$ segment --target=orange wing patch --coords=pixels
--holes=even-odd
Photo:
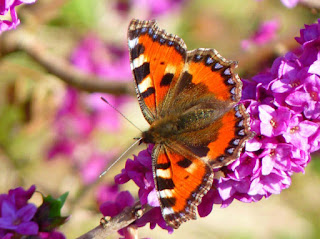
[[[244,117],[245,113],[245,109],[243,105],[239,104],[232,109],[228,112],[217,122],[220,126],[216,134],[217,135],[216,140],[210,142],[207,146],[209,150],[207,156],[210,165],[214,167],[220,167],[226,165],[231,162],[235,159],[238,158],[246,140],[253,136],[247,126],[249,123],[249,119]]]
[[[222,100],[228,100],[230,99],[229,88],[224,82],[225,79],[222,76],[220,72],[216,72],[211,70],[211,68],[206,66],[205,64],[201,62],[202,63],[191,62],[188,69],[189,73],[193,76],[192,81],[192,83],[197,84],[201,83],[206,85],[207,86],[209,91],[213,93],[217,99]]]
[[[174,85],[179,77],[184,66],[185,60],[185,55],[182,47],[177,50],[175,46],[170,44],[174,44],[173,39],[163,37],[163,34],[155,33],[154,34],[155,37],[150,36],[149,34],[145,34],[140,37],[139,41],[145,48],[143,55],[146,60],[150,65],[150,74],[155,90],[155,101],[157,114],[161,111],[163,101],[164,101],[168,91],[172,85]],[[179,49],[182,49],[179,53]]]
[[[232,72],[236,66],[236,62],[226,60],[219,55],[215,50],[209,49],[203,49],[202,48],[188,52],[188,73],[192,75],[192,83],[197,84],[204,84],[207,88],[209,92],[213,93],[216,99],[223,101],[230,101],[238,102],[241,97],[241,92],[239,89],[241,88],[242,84],[238,76]]]

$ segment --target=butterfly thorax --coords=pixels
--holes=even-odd
[[[171,140],[174,141],[178,140],[181,141],[188,141],[193,140],[195,145],[199,139],[196,138],[192,139],[189,138],[184,140],[185,136],[189,133],[203,129],[204,129],[210,125],[219,118],[219,114],[217,114],[217,109],[210,109],[200,109],[189,111],[179,114],[171,114],[155,120],[150,126],[149,130],[142,133],[142,141],[145,143],[158,143],[162,144]]]

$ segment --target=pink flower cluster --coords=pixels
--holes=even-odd
[[[320,150],[320,67],[319,63],[320,31],[320,21],[301,30],[301,36],[295,39],[301,44],[300,55],[290,52],[274,61],[273,65],[268,72],[257,75],[250,80],[244,80],[243,101],[246,106],[251,117],[251,129],[256,133],[255,137],[246,144],[246,149],[239,159],[227,167],[221,169],[226,175],[214,184],[218,191],[224,205],[228,205],[235,199],[245,202],[259,201],[262,197],[268,197],[273,194],[278,194],[284,189],[289,187],[291,183],[291,174],[298,172],[303,172],[310,159],[310,153]]]
[[[95,181],[113,156],[113,150],[106,153],[99,149],[95,143],[94,137],[96,133],[101,131],[111,133],[115,133],[120,130],[119,118],[119,114],[103,102],[100,97],[106,98],[114,107],[119,108],[131,99],[129,96],[115,96],[107,94],[97,93],[88,94],[80,93],[73,88],[69,87],[66,91],[62,105],[57,114],[54,125],[56,136],[48,154],[49,159],[59,156],[65,156],[73,160],[75,166],[79,169],[84,183],[89,184]],[[74,51],[71,57],[72,63],[82,71],[100,76],[101,78],[116,79],[123,81],[131,80],[132,74],[129,65],[129,58],[125,47],[115,47],[107,44],[93,35],[89,35],[81,41],[79,45]]]
[[[37,1],[35,0],[1,0],[0,3],[0,15],[4,15],[8,14],[9,11],[11,16],[11,21],[7,20],[0,20],[0,34],[5,31],[9,30],[14,29],[20,24],[20,21],[17,14],[15,7],[24,3],[29,4],[35,3]]]

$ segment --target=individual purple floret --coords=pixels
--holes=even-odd
[[[0,234],[11,233],[17,233],[23,235],[37,235],[39,228],[37,223],[32,221],[32,219],[37,211],[37,207],[33,204],[27,202],[31,197],[35,190],[34,184],[29,190],[25,191],[20,187],[9,191],[9,194],[0,194],[0,203],[1,207],[0,216]]]
[[[0,238],[5,238],[5,239],[30,237],[35,238],[65,239],[65,236],[54,229],[66,221],[67,217],[60,217],[60,210],[67,195],[67,193],[56,200],[50,196],[46,197],[43,197],[43,204],[37,208],[34,204],[28,202],[34,193],[36,188],[33,184],[27,191],[20,187],[9,190],[8,194],[0,194]]]

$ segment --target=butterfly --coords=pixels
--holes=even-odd
[[[142,134],[142,142],[154,144],[152,155],[152,167],[155,186],[163,217],[169,226],[177,228],[184,222],[191,219],[196,219],[196,209],[202,198],[211,187],[214,176],[213,169],[227,165],[237,159],[247,139],[251,137],[249,122],[249,117],[243,105],[238,103],[241,97],[242,84],[240,78],[233,72],[238,63],[224,59],[215,49],[199,48],[188,52],[186,45],[182,39],[159,28],[154,20],[144,21],[134,19],[130,23],[128,30],[128,43],[130,58],[130,63],[134,78],[136,92],[141,110],[146,121],[150,124],[150,128]]]

